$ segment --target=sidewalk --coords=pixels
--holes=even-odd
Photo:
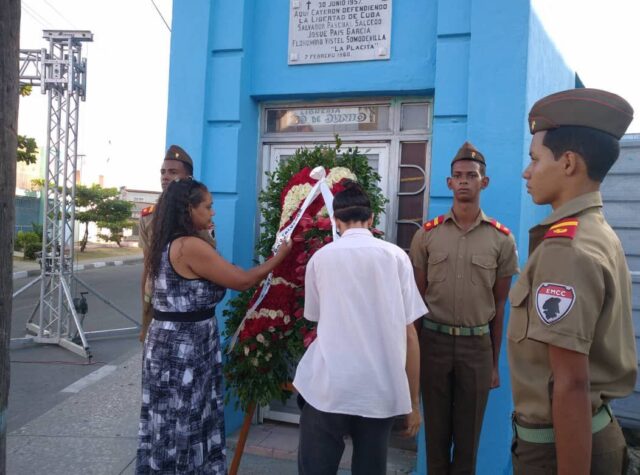
[[[108,266],[116,266],[128,264],[137,264],[143,262],[142,251],[140,248],[127,247],[118,248],[114,247],[95,247],[87,249],[85,253],[81,253],[76,249],[76,259],[74,265],[74,270],[77,271]],[[30,260],[24,260],[20,257],[13,256],[13,279],[39,276],[41,272],[40,266],[38,262]]]
[[[122,363],[104,366],[64,390],[72,395],[46,413],[20,428],[7,435],[7,473],[14,475],[129,475],[134,474],[138,422],[140,406],[140,384],[141,354],[138,350],[134,355],[123,356]],[[240,467],[239,473],[250,475],[283,474],[296,474],[297,428],[292,425],[274,423],[252,426]],[[409,473],[414,465],[415,454],[397,449],[389,449],[389,474]],[[228,465],[232,459],[237,440],[237,433],[228,438]],[[341,466],[348,469],[351,447],[347,447]],[[340,475],[350,473],[341,469]]]

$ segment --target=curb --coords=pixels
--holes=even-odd
[[[78,271],[108,267],[139,264],[143,262],[143,258],[135,258],[122,260],[104,261],[93,262],[85,264],[74,265],[74,272]],[[41,269],[32,269],[30,270],[13,272],[13,279],[16,279],[28,277],[33,277],[41,275]]]

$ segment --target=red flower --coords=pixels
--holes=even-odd
[[[305,334],[303,341],[304,347],[306,348],[316,339],[317,335],[317,328],[313,328],[312,330]]]
[[[331,230],[332,226],[330,218],[323,217],[319,217],[321,218],[318,218],[316,223],[316,227],[321,230]]]
[[[308,212],[305,212],[298,223],[298,225],[303,233],[305,231],[307,230],[313,226],[313,221],[311,217]]]
[[[296,262],[300,264],[305,264],[308,262],[309,258],[309,254],[305,252],[301,252],[296,258]]]

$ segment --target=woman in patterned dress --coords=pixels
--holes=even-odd
[[[290,244],[281,247],[278,253],[263,264],[246,271],[227,262],[208,243],[196,236],[197,232],[209,228],[213,214],[211,195],[203,184],[191,179],[172,182],[159,200],[153,223],[153,241],[144,266],[154,284],[153,297],[154,317],[145,342],[142,378],[142,400],[136,470],[136,474],[226,474],[221,354],[219,336],[214,310],[217,303],[223,298],[226,288],[244,290],[255,285],[282,261],[291,248]]]

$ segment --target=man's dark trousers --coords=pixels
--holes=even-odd
[[[458,475],[475,473],[476,458],[483,418],[490,389],[493,360],[492,342],[488,333],[482,336],[452,336],[423,328],[420,337],[421,359],[421,383],[426,434],[427,458],[428,475]]]
[[[340,461],[345,448],[344,437],[350,436],[353,443],[353,450],[351,470],[353,475],[382,475],[386,474],[387,451],[390,433],[394,418],[388,418],[380,419],[319,411],[306,402],[302,410],[300,421],[300,442],[298,450],[298,469],[300,475],[335,475],[338,470]]]

